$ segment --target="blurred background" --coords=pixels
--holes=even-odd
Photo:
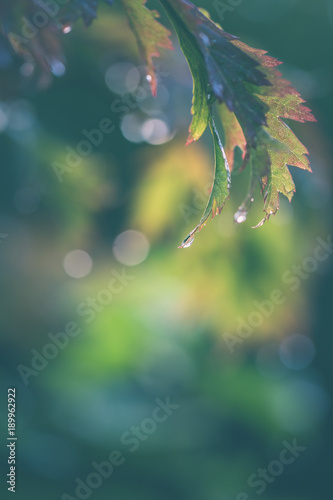
[[[312,260],[320,238],[326,242],[332,233],[332,84],[333,0],[250,0],[226,2],[204,1],[200,3],[224,29],[285,62],[281,69],[301,93],[318,120],[317,124],[292,124],[293,129],[309,150],[313,174],[291,167],[297,189],[292,205],[282,198],[280,212],[259,230],[250,229],[263,217],[260,192],[245,224],[234,226],[233,215],[246,193],[248,174],[234,176],[231,197],[222,214],[207,225],[189,249],[176,249],[200,218],[207,199],[213,164],[213,148],[210,135],[185,148],[190,116],[192,82],[186,62],[173,37],[175,50],[157,60],[158,94],[152,99],[135,43],[120,6],[99,5],[99,18],[86,30],[81,20],[61,36],[65,56],[53,59],[53,79],[34,78],[34,66],[11,56],[3,41],[0,53],[1,94],[0,111],[1,183],[0,249],[1,273],[1,468],[7,474],[7,388],[17,388],[17,499],[121,498],[128,499],[252,500],[260,496],[268,500],[325,499],[331,490],[333,353],[331,316],[333,259],[323,248],[324,261]],[[89,477],[96,464],[107,460],[112,450],[120,450],[125,461],[107,478]],[[290,465],[275,465],[286,442],[292,443],[304,448]],[[168,400],[176,407],[164,422],[150,421],[158,401]],[[263,492],[248,479],[270,465]],[[142,428],[134,452],[124,438],[134,433],[133,426]],[[280,304],[271,304],[272,291],[280,289]],[[10,495],[2,475],[1,492]],[[87,486],[77,492],[78,478]],[[155,1],[147,5],[162,10]],[[221,20],[221,6],[228,5]],[[164,14],[161,21],[170,28]],[[95,133],[102,126],[108,132]]]

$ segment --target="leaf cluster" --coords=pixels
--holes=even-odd
[[[199,139],[208,126],[212,134],[215,154],[215,175],[207,206],[198,224],[185,239],[181,247],[187,247],[192,243],[195,233],[202,229],[209,217],[213,218],[221,212],[229,195],[232,173],[235,169],[235,150],[240,149],[243,161],[238,171],[248,168],[250,172],[250,181],[247,195],[234,217],[236,223],[245,222],[258,182],[261,189],[264,201],[264,217],[258,227],[278,211],[280,193],[291,200],[295,191],[295,186],[288,167],[292,165],[310,171],[308,152],[286,123],[286,119],[302,122],[316,121],[299,94],[277,69],[279,61],[267,55],[265,51],[250,47],[225,31],[210,19],[208,14],[195,6],[188,0],[159,0],[171,22],[189,66],[193,79],[193,89],[192,118],[187,145]],[[76,20],[82,18],[86,27],[97,17],[98,0],[71,0],[51,15],[47,26],[34,30],[33,22],[37,9],[41,9],[41,0],[27,0],[23,2],[7,2],[0,0],[1,42],[10,43],[15,52],[28,60],[36,60],[45,78],[52,67],[52,62],[61,58],[59,33],[69,31]],[[120,0],[137,41],[139,51],[147,66],[147,78],[155,96],[157,85],[156,72],[153,59],[159,56],[161,49],[173,49],[169,30],[158,21],[159,13],[146,7],[146,0]],[[17,34],[17,19],[23,17],[33,35],[26,38]],[[224,144],[223,146],[214,122],[217,116],[220,120],[224,130]],[[114,0],[104,0],[107,4],[112,5]]]

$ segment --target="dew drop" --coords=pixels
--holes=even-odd
[[[248,213],[247,211],[243,210],[239,210],[235,213],[234,217],[234,221],[238,224],[240,224],[246,221]]]
[[[187,248],[191,246],[193,244],[194,240],[194,236],[192,235],[185,239],[181,246],[177,248]]]
[[[71,32],[72,28],[73,27],[69,24],[67,24],[63,26],[62,31],[65,34],[67,34]]]
[[[146,79],[149,83],[152,82],[152,75],[148,74],[146,75]]]
[[[199,35],[205,46],[208,47],[210,46],[210,41],[207,35],[203,33],[200,33]]]

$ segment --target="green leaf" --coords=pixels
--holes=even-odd
[[[306,170],[311,171],[309,161],[307,156],[308,152],[307,150],[281,118],[292,118],[299,121],[312,120],[313,118],[308,109],[301,105],[302,100],[295,96],[288,95],[281,98],[266,98],[262,97],[270,106],[270,110],[267,115],[267,128],[265,128],[270,138],[281,146],[274,148],[272,143],[268,150],[270,161],[270,171],[267,182],[265,187],[266,178],[261,176],[261,181],[266,191],[264,189],[264,198],[265,202],[264,209],[266,216],[259,224],[260,227],[269,217],[277,212],[279,208],[279,193],[284,194],[290,202],[296,189],[287,165],[292,165]]]
[[[159,50],[162,48],[173,50],[173,46],[169,38],[170,32],[162,25],[157,20],[160,14],[156,11],[147,9],[145,6],[146,0],[122,0],[129,22],[131,28],[136,38],[141,55],[147,65],[147,78],[150,84],[153,95],[155,96],[157,91],[157,83],[154,64],[151,58],[160,56]]]
[[[270,216],[275,214],[279,208],[279,193],[284,194],[290,202],[296,189],[288,168],[291,165],[311,171],[307,155],[308,151],[282,119],[290,119],[301,122],[316,121],[309,109],[303,105],[304,101],[293,87],[289,81],[285,80],[276,68],[281,63],[277,60],[268,56],[265,51],[252,48],[237,40],[236,45],[253,57],[261,66],[261,70],[270,82],[271,86],[253,88],[253,92],[265,103],[268,109],[266,114],[267,126],[261,126],[257,127],[255,146],[249,146],[245,160],[245,165],[249,164],[251,171],[251,178],[257,178],[260,183],[264,197],[264,206],[265,218],[255,227],[260,227]],[[244,202],[235,214],[235,220],[243,213],[245,221],[249,205],[248,200],[253,194],[256,183],[252,183],[247,196]]]
[[[245,221],[252,202],[256,186],[259,181],[263,193],[265,218],[259,225],[263,224],[271,215],[276,213],[279,207],[279,193],[283,193],[291,201],[295,188],[288,165],[310,170],[306,149],[282,119],[290,119],[302,122],[316,121],[298,93],[276,68],[281,62],[267,55],[265,51],[250,47],[224,31],[188,0],[160,0],[173,24],[193,77],[193,116],[188,143],[199,138],[204,131],[210,119],[212,102],[216,99],[224,130],[226,154],[231,171],[235,164],[235,149],[240,148],[243,158],[242,170],[246,167],[250,168],[250,182],[247,195],[235,215],[235,221],[240,223]],[[204,226],[211,211],[216,215],[210,198],[205,214],[198,225],[185,240],[182,247],[192,244],[194,234]],[[225,201],[225,191],[221,191],[220,198],[217,194],[222,185],[217,181],[213,188],[214,199],[219,200],[219,212]]]
[[[209,86],[208,75],[204,68],[204,61],[203,56],[196,46],[195,38],[176,11],[173,9],[171,4],[162,1],[165,10],[176,32],[180,46],[187,60],[193,79],[193,92],[192,111],[193,118],[189,130],[189,136],[187,141],[187,145],[199,139],[206,129],[209,122],[210,113],[209,102]]]
[[[210,216],[213,218],[221,212],[229,195],[231,179],[230,171],[226,155],[214,122],[213,118],[211,118],[209,123],[214,142],[215,160],[215,172],[213,185],[207,205],[203,215],[198,224],[189,234],[184,240],[179,248],[186,248],[193,244],[195,234],[201,230],[206,225],[207,221]]]
[[[212,94],[219,102],[225,102],[229,110],[235,113],[244,131],[248,137],[255,137],[255,124],[266,124],[265,113],[267,109],[266,105],[256,97],[248,86],[251,84],[260,86],[271,85],[264,73],[258,69],[259,63],[239,48],[233,42],[237,40],[234,36],[227,33],[203,14],[200,10],[187,0],[160,0],[172,22],[179,38],[185,37],[190,41],[196,62],[192,63],[196,70],[190,66],[194,80],[194,88],[204,86],[199,82],[198,73],[203,82],[208,82],[210,88],[206,88],[206,95]],[[194,100],[198,99],[195,93]]]

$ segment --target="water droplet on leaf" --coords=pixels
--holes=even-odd
[[[187,248],[191,246],[193,244],[194,240],[194,236],[192,235],[186,238],[185,239],[182,244],[182,245],[177,248]]]
[[[146,77],[146,79],[149,83],[152,82],[152,76],[149,74],[147,74]]]
[[[254,200],[254,199],[251,195],[252,193],[250,192],[242,204],[238,209],[234,216],[234,221],[238,224],[245,222],[247,218],[248,214],[249,211]]]
[[[199,36],[203,42],[206,47],[209,47],[210,45],[210,41],[207,35],[203,33],[200,33]]]
[[[235,213],[234,217],[234,221],[238,224],[245,222],[247,218],[248,212],[245,210],[239,210]]]
[[[71,32],[72,28],[73,27],[69,24],[67,24],[63,26],[62,31],[65,34],[67,34]]]

